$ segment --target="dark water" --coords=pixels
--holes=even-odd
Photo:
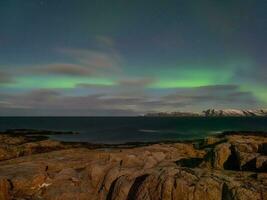
[[[248,131],[267,131],[267,118],[196,118],[192,118],[188,117],[184,118],[171,118],[125,117],[0,117],[0,130],[24,128],[31,129],[40,129],[66,131],[73,131],[80,132],[80,135],[62,135],[52,136],[52,138],[65,141],[79,141],[97,143],[110,143],[141,142],[173,140],[187,140],[201,138],[208,135],[218,133],[224,131],[237,131],[241,130]]]

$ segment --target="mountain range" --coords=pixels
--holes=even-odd
[[[204,110],[201,112],[162,112],[148,113],[143,116],[150,117],[263,117],[267,116],[267,109],[258,109],[254,110],[248,109],[241,110],[237,109],[206,109],[208,110]]]

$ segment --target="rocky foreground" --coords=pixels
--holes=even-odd
[[[2,133],[0,137],[0,200],[45,199],[68,200],[80,199],[99,200],[129,200],[133,199],[148,200],[168,199],[187,200],[216,200],[220,199],[227,200],[267,200],[267,139],[266,134],[238,133],[229,133],[195,142],[166,144],[154,144],[146,146],[127,148],[102,148],[92,149],[91,145],[77,144],[66,144],[41,137],[37,138],[18,133],[14,134]]]

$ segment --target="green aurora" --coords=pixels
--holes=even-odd
[[[196,111],[212,107],[246,109],[263,108],[267,107],[267,42],[266,38],[267,32],[267,3],[263,1],[240,0],[232,1],[161,1],[155,0],[152,4],[147,1],[136,1],[132,2],[124,1],[66,1],[32,0],[25,1],[16,0],[0,2],[0,114],[5,115],[22,115],[26,111],[38,116],[38,108],[41,107],[54,115],[61,114],[66,112],[70,115],[81,110],[88,110],[88,116],[97,113],[101,115],[135,115],[146,112],[153,111],[177,110]],[[52,97],[57,93],[57,98]]]

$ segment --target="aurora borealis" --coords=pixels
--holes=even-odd
[[[133,1],[73,0],[2,0],[0,4],[0,116],[24,115],[43,116],[48,115],[71,116],[136,115],[154,111],[197,111],[209,108],[225,108],[250,109],[267,107],[267,1],[261,0],[254,1],[250,0],[176,0]]]

